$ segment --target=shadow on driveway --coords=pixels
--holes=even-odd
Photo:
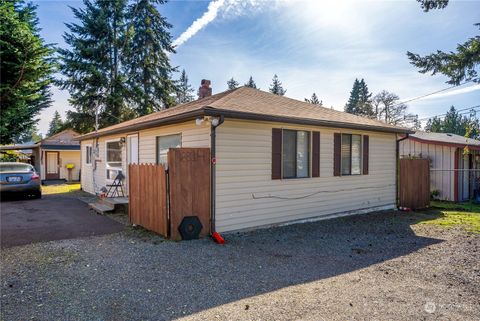
[[[107,217],[96,215],[89,211],[87,204],[75,198],[69,198],[54,196],[45,196],[41,199],[3,199],[0,205],[1,209],[0,223],[1,227],[1,247],[4,248],[32,243],[74,238],[106,234],[118,232],[124,229],[123,225]]]

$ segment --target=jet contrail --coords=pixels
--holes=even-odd
[[[219,10],[225,3],[225,0],[214,0],[209,3],[207,10],[201,17],[197,19],[188,27],[186,31],[181,34],[178,38],[173,41],[173,45],[177,48],[179,47],[216,18]]]

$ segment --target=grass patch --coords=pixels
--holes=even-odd
[[[74,193],[80,191],[81,186],[80,183],[75,183],[73,184],[68,184],[50,185],[46,185],[42,186],[42,194],[46,195],[57,194],[65,194]]]
[[[442,202],[432,202],[432,209],[425,211],[414,212],[417,217],[417,224],[427,224],[445,227],[460,227],[470,232],[480,234],[480,205],[476,204],[464,203]]]
[[[431,207],[443,210],[458,211],[465,211],[477,213],[480,213],[480,204],[477,204],[473,202],[458,203],[443,201],[432,201],[431,203]]]

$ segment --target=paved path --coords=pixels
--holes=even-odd
[[[45,196],[41,199],[33,199],[14,201],[8,201],[0,203],[1,247],[3,248],[33,243],[98,235],[108,234],[122,231],[125,226],[109,218],[95,214],[89,210],[87,204],[75,198],[70,198],[55,196]]]

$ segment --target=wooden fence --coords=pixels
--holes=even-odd
[[[170,238],[176,240],[181,239],[178,229],[178,227],[185,216],[197,216],[203,227],[199,236],[205,236],[210,234],[211,217],[210,216],[210,148],[171,148],[168,153],[169,173],[170,215]]]
[[[171,148],[168,153],[168,160],[169,168],[167,173],[163,165],[143,164],[129,164],[129,216],[130,222],[160,234],[165,237],[177,240],[181,239],[178,228],[184,217],[189,216],[197,216],[202,225],[200,236],[210,235],[211,220],[210,209],[210,148]]]
[[[160,165],[146,164],[129,164],[129,215],[130,223],[138,225],[155,232],[165,237],[168,237],[168,224],[166,172],[164,166]]]
[[[400,159],[399,186],[399,206],[414,209],[420,209],[428,207],[430,204],[430,161],[427,159]]]

